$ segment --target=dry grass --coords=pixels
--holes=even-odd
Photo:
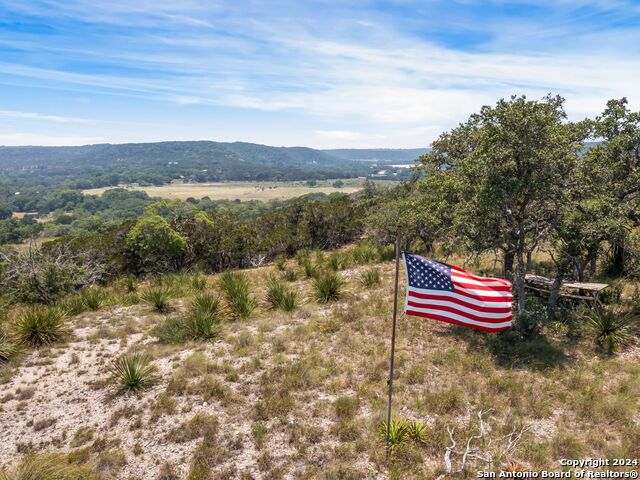
[[[459,445],[478,431],[477,412],[485,412],[489,438],[479,444],[483,455],[494,459],[496,468],[511,462],[537,469],[557,467],[556,458],[639,456],[640,351],[636,342],[615,356],[604,355],[588,338],[553,333],[527,342],[508,335],[491,335],[413,318],[401,318],[398,327],[393,417],[405,421],[408,431],[388,458],[378,430],[385,416],[393,267],[392,262],[377,264],[381,282],[364,288],[360,277],[370,266],[350,267],[340,272],[345,282],[344,297],[331,304],[316,304],[311,279],[301,279],[287,285],[299,292],[301,307],[291,313],[259,307],[246,322],[223,321],[215,342],[189,342],[178,345],[161,345],[150,332],[163,318],[144,306],[108,307],[72,318],[75,339],[70,344],[26,354],[16,374],[0,387],[0,398],[6,398],[0,413],[0,465],[16,464],[23,455],[14,445],[72,455],[83,458],[80,464],[99,465],[123,478],[433,478],[443,472],[443,455],[450,442],[447,428],[455,428],[454,437]],[[106,377],[105,365],[132,349],[144,350],[158,367],[158,383],[134,396],[111,398],[109,385],[99,382]],[[255,298],[264,298],[275,267],[248,270]],[[190,288],[179,289],[180,277],[174,277],[176,314],[185,313],[197,293]],[[504,452],[510,433],[524,431],[515,448]],[[107,325],[117,332],[117,338],[95,337],[97,331]],[[117,453],[100,457],[101,438],[118,439],[103,450]],[[492,259],[484,259],[474,269],[492,271]],[[469,472],[451,475],[445,478],[467,478],[479,465],[471,464]],[[137,328],[120,336],[133,317]],[[47,424],[50,417],[58,420],[35,433],[34,426]],[[208,285],[218,285],[218,278],[206,278]],[[288,260],[283,268],[295,268],[295,260]]]
[[[239,199],[243,201],[254,200],[264,201],[275,200],[280,200],[297,197],[311,193],[324,193],[328,194],[338,192],[349,194],[361,189],[362,180],[344,179],[345,186],[341,188],[336,188],[331,185],[336,180],[324,181],[319,181],[316,187],[310,187],[304,182],[234,182],[189,184],[177,183],[161,186],[135,187],[125,186],[129,189],[147,192],[150,196],[171,199],[179,199],[184,200],[190,197],[198,199],[207,196],[213,200],[232,200]],[[84,194],[99,195],[108,189],[113,187],[84,190]]]

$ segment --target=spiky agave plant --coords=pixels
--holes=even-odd
[[[599,310],[590,311],[586,316],[586,328],[593,336],[593,341],[598,345],[605,349],[611,354],[615,353],[619,348],[628,345],[632,337],[632,325],[633,317],[629,315],[622,315],[610,310],[599,311]]]
[[[427,427],[425,423],[421,421],[414,420],[407,424],[407,437],[416,443],[421,444],[426,443],[427,439]]]
[[[393,452],[401,445],[405,443],[408,437],[408,426],[406,421],[402,419],[391,419],[389,426],[389,447],[391,452]],[[383,422],[380,426],[379,432],[383,440],[386,440],[387,423]]]
[[[66,312],[62,309],[57,307],[33,306],[24,310],[19,314],[14,326],[15,335],[21,343],[37,347],[44,345],[49,345],[61,340],[70,330],[66,322]]]
[[[236,316],[242,318],[246,318],[250,316],[255,307],[255,300],[251,297],[248,277],[245,273],[239,272],[227,271],[222,274],[220,278],[220,287],[224,294],[229,307]]]
[[[184,322],[187,333],[191,338],[196,339],[210,340],[218,334],[223,314],[223,310],[222,305],[218,297],[214,294],[205,292],[197,296],[191,304],[189,314]]]
[[[136,392],[148,388],[156,383],[157,379],[155,366],[151,364],[151,360],[149,356],[139,352],[133,352],[135,353],[125,354],[116,359],[111,366],[110,371],[113,380],[117,386],[118,393]]]
[[[143,294],[141,298],[145,302],[153,307],[156,311],[161,312],[165,312],[169,310],[170,302],[170,297],[169,290],[164,287],[152,287]]]
[[[371,287],[380,284],[380,273],[377,268],[373,268],[360,273],[360,281],[364,287]]]
[[[94,311],[98,310],[105,305],[107,300],[107,296],[106,292],[102,289],[96,286],[92,286],[83,290],[80,295],[87,309]]]
[[[297,293],[294,291],[289,289],[286,285],[276,278],[271,278],[268,287],[265,300],[269,308],[274,309],[281,309],[285,311],[290,311],[295,309],[297,305]]]
[[[342,296],[342,290],[344,286],[344,282],[339,274],[332,272],[325,272],[314,279],[313,284],[315,299],[320,303],[326,303],[339,300]]]

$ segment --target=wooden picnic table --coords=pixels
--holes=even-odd
[[[569,299],[596,303],[600,304],[599,296],[602,291],[609,286],[608,284],[587,282],[582,282],[568,281],[562,283],[559,293],[560,297]],[[527,274],[525,277],[525,287],[545,294],[549,294],[552,288],[554,281],[553,279],[539,275]]]

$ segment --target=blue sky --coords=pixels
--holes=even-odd
[[[608,98],[628,97],[633,108],[640,109],[640,0],[458,1],[335,1],[299,0],[295,1],[43,0],[0,0],[0,145],[65,145],[201,139],[319,147],[417,147],[427,145],[441,132],[456,125],[481,106],[516,93],[538,98],[549,92],[563,95],[571,119],[599,114]]]

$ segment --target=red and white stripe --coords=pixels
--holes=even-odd
[[[454,292],[410,287],[407,279],[407,295],[405,309],[407,315],[418,316],[490,332],[496,332],[506,330],[512,326],[512,303],[511,282],[505,279],[475,276],[456,266],[451,266],[451,276],[454,287]]]

